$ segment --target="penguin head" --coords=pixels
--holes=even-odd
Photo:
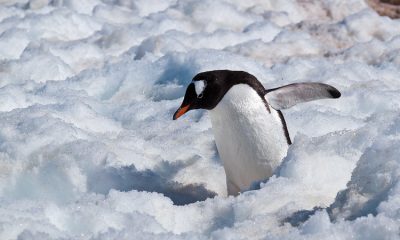
[[[211,110],[218,105],[220,101],[229,90],[233,86],[237,84],[247,84],[257,91],[260,96],[264,96],[265,90],[261,83],[252,75],[244,71],[218,70],[210,71],[198,73],[192,80],[192,81],[187,88],[183,101],[180,107],[173,116],[174,121],[187,112],[193,109],[202,109]]]
[[[226,84],[228,75],[228,71],[222,70],[215,71],[203,72],[196,75],[188,86],[182,103],[180,107],[173,116],[173,120],[175,120],[190,110],[195,109],[203,109],[210,110],[214,108],[219,102],[227,91]]]

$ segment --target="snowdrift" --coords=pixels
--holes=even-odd
[[[361,0],[286,1],[162,0],[5,0],[0,10],[0,239],[288,239],[400,239],[400,21],[379,16]],[[206,111],[192,111],[177,121],[172,121],[172,114],[179,105],[187,85],[196,73],[215,69],[245,70],[256,76],[268,89],[295,82],[314,81],[331,84],[342,92],[342,97],[334,101],[324,100],[298,105],[284,112],[293,142],[284,161],[272,178],[237,197],[226,197],[225,175],[214,143],[210,121]]]

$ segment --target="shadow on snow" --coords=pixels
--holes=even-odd
[[[88,190],[95,193],[106,194],[112,189],[120,191],[129,191],[134,190],[160,193],[172,200],[175,205],[183,205],[206,200],[204,199],[215,197],[216,193],[208,190],[201,184],[192,184],[184,185],[175,181],[170,180],[177,171],[187,166],[181,163],[172,165],[170,164],[164,163],[156,168],[156,171],[149,170],[139,171],[132,165],[118,168],[112,167],[103,168],[93,172],[88,179]]]

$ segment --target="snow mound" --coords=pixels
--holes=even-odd
[[[361,0],[264,1],[124,0],[5,0],[0,9],[0,239],[286,239],[399,239],[400,213],[400,71],[400,21],[378,16]],[[192,111],[177,121],[172,121],[172,115],[181,102],[186,87],[196,73],[214,69],[244,70],[253,74],[269,89],[294,82],[315,81],[332,84],[342,92],[342,98],[335,100],[324,100],[298,105],[284,112],[293,144],[274,176],[236,197],[226,197],[225,174],[217,152],[207,111]]]

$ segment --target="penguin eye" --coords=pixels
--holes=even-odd
[[[203,93],[199,94],[197,98],[201,99],[203,97]]]

